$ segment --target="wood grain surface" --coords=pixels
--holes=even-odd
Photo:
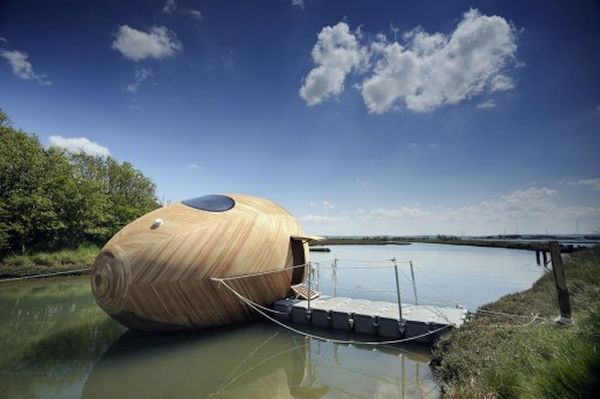
[[[286,210],[268,200],[246,195],[230,194],[237,204],[230,210],[222,212],[203,211],[178,203],[158,209],[143,216],[126,226],[107,243],[96,260],[92,273],[92,290],[98,305],[119,322],[132,329],[151,330],[197,329],[239,322],[252,317],[252,311],[229,291],[210,279],[214,277],[221,278],[274,270],[283,271],[240,279],[228,280],[228,284],[241,294],[262,305],[269,305],[289,293],[293,269],[288,269],[294,262],[291,247],[291,236],[304,236],[301,226]],[[308,245],[303,243],[304,257],[308,260]],[[163,219],[163,224],[157,227],[153,225],[156,218]]]

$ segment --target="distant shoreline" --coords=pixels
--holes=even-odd
[[[313,246],[346,245],[409,245],[413,243],[428,243],[435,244],[458,245],[484,247],[514,249],[536,251],[548,251],[547,245],[547,241],[518,241],[507,239],[498,240],[488,239],[479,239],[443,238],[438,239],[409,237],[405,238],[382,239],[378,237],[374,237],[354,238],[355,237],[343,238],[329,238],[319,241],[314,241],[309,244]],[[571,244],[561,246],[561,252],[566,253],[572,253],[584,247]]]
[[[318,241],[313,241],[308,245],[317,247],[321,246],[334,245],[409,245],[412,243],[408,241],[389,240],[373,239],[365,238],[367,239],[359,239],[350,238],[346,239],[326,239]]]

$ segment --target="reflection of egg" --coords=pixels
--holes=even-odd
[[[228,290],[210,279],[243,275],[260,272],[278,270],[305,263],[308,259],[306,239],[300,225],[286,210],[267,200],[246,195],[212,195],[178,203],[151,212],[137,219],[118,232],[104,247],[95,262],[92,273],[92,290],[98,305],[119,322],[130,328],[144,330],[164,330],[206,328],[246,320],[253,312]],[[245,297],[263,305],[267,305],[288,295],[291,285],[303,280],[305,268],[290,269],[286,271],[228,280],[228,284]]]

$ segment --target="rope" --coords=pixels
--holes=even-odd
[[[74,274],[86,271],[88,271],[93,270],[90,268],[84,268],[86,269],[81,269],[68,271],[49,273],[35,275],[18,277],[4,279],[0,280],[0,283],[30,279],[38,278],[49,277],[60,275]]]
[[[355,267],[344,267],[338,266],[339,269],[344,270],[375,270],[390,269],[394,267],[392,266],[375,266]],[[323,267],[332,268],[332,266],[328,266],[326,265]]]
[[[282,355],[302,348],[304,345],[300,345],[281,351],[278,353],[263,360],[251,367],[247,369],[243,372],[232,379],[226,384],[220,388],[215,392],[209,395],[208,398],[212,398],[213,397],[221,394],[227,392],[225,389],[235,382],[238,379],[271,360],[276,358]]]
[[[211,278],[211,280],[219,282],[232,292],[233,294],[252,308],[266,318],[282,327],[298,334],[303,335],[306,337],[326,342],[341,344],[368,345],[378,345],[397,344],[412,341],[434,334],[436,334],[453,326],[451,325],[447,325],[437,329],[410,338],[382,341],[365,341],[345,340],[333,339],[316,335],[296,329],[271,317],[259,309],[259,308],[252,305],[252,301],[248,300],[228,285],[223,279],[215,278]]]
[[[304,264],[291,266],[280,269],[273,270],[246,274],[228,277],[220,278],[215,278],[213,279],[220,280],[232,280],[251,277],[258,276],[275,273],[287,271],[297,268],[304,267],[310,265],[306,263]]]
[[[231,372],[227,378],[227,381],[231,380],[244,363],[247,361],[264,346],[269,342],[275,337],[279,335],[279,332],[277,332],[265,340],[259,345],[245,358],[240,362],[237,365]],[[224,381],[223,384],[220,386],[219,391],[221,391],[225,389],[228,385]]]
[[[532,316],[523,315],[513,314],[502,312],[493,311],[485,309],[479,309],[472,313],[477,314],[482,313],[479,315],[490,316],[494,316],[494,315],[507,317],[522,318],[530,319],[531,317],[533,316],[535,320],[536,319],[541,319],[547,321],[548,321],[548,319],[544,317],[536,315],[534,316],[532,315]]]
[[[427,284],[433,287],[437,285],[425,272],[421,270],[421,269],[417,264],[413,262],[413,267],[423,276],[428,280],[430,284]],[[458,301],[454,301],[438,292],[432,288],[432,292],[440,298],[445,301],[446,301],[451,304],[455,304],[455,305],[459,303]]]
[[[391,259],[379,260],[369,260],[353,259],[337,258],[335,259],[347,262],[355,262],[368,263],[372,263],[387,264],[390,260]],[[411,261],[398,261],[397,259],[396,263],[408,264]]]

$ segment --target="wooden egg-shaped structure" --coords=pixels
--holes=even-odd
[[[291,267],[308,263],[308,240],[313,239],[305,235],[299,223],[286,210],[270,201],[247,195],[209,195],[160,208],[137,219],[118,232],[104,247],[95,262],[92,272],[92,291],[98,305],[118,322],[132,329],[151,331],[206,328],[240,322],[253,316],[254,312],[228,289],[212,278],[244,277],[226,280],[228,285],[244,297],[265,306],[289,295],[291,285],[302,282],[307,267]]]

